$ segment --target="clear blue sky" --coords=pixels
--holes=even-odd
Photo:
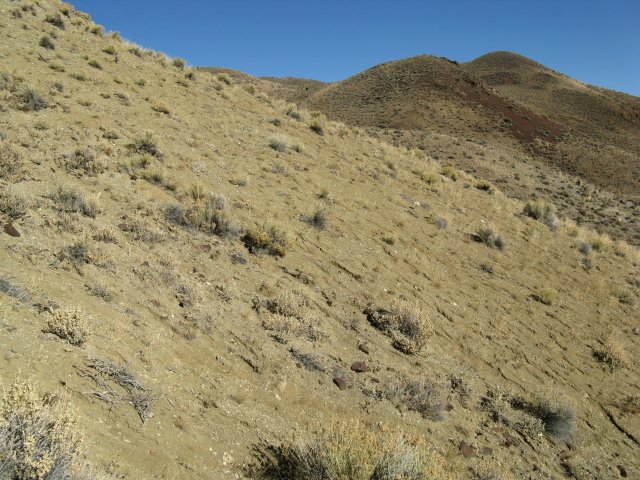
[[[494,50],[508,50],[520,53],[548,66],[583,81],[640,96],[640,0],[394,0],[70,0],[75,7],[91,14],[96,22],[143,46],[185,58],[191,65],[222,66],[261,76],[295,76],[330,81],[343,79],[378,63],[424,53],[447,57],[463,62]]]

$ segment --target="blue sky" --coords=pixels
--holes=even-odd
[[[223,66],[262,76],[293,76],[330,81],[343,79],[381,62],[427,53],[465,62],[490,51],[507,50],[517,52],[582,81],[640,96],[640,0],[431,0],[148,0],[70,0],[75,7],[91,14],[96,22],[143,46],[184,58],[192,65]]]

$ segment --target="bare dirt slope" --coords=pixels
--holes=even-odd
[[[443,163],[428,157],[423,151],[399,148],[266,95],[223,74],[209,75],[105,33],[85,15],[58,1],[23,2],[0,0],[0,375],[4,393],[0,411],[0,433],[8,432],[25,396],[8,393],[13,382],[34,382],[39,392],[59,392],[27,405],[36,410],[67,401],[82,437],[80,459],[111,478],[214,479],[260,477],[248,467],[264,459],[265,447],[292,443],[297,436],[353,418],[369,430],[383,423],[424,440],[432,463],[445,469],[435,478],[639,478],[640,425],[638,370],[640,346],[640,260],[636,249],[543,213],[540,221],[523,214],[524,204],[486,182],[445,165],[460,141],[443,133],[435,138]],[[490,158],[513,153],[499,143],[474,146]],[[1,434],[0,465],[17,453]]]
[[[457,142],[498,145],[512,152],[520,176],[533,186],[522,195],[522,188],[504,187],[509,194],[523,198],[540,195],[556,203],[563,213],[577,221],[637,244],[640,238],[640,100],[632,96],[586,85],[521,56],[507,52],[494,52],[462,65],[449,60],[425,55],[381,64],[343,81],[312,88],[287,80],[272,79],[260,87],[272,94],[325,113],[329,118],[369,129],[369,133],[394,144],[420,148],[432,156],[441,154],[432,136],[445,135]],[[479,170],[493,181],[512,175],[512,158],[471,158],[472,152],[462,150],[447,158],[456,166],[470,172]],[[553,178],[565,175],[569,184],[578,184],[577,192],[567,191],[566,185],[538,178],[540,170],[544,176]]]

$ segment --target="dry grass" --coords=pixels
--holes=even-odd
[[[41,397],[31,382],[19,383],[15,382],[4,394],[0,403],[0,478],[32,480],[38,479],[63,480],[74,478],[86,478],[81,471],[80,450],[80,436],[77,430],[77,415],[64,398],[57,395]]]
[[[0,179],[12,182],[16,182],[23,179],[26,172],[24,163],[21,156],[17,150],[8,143],[0,143]]]
[[[319,320],[316,312],[313,308],[306,296],[299,292],[291,290],[285,290],[274,299],[256,303],[254,305],[257,311],[265,310],[262,321],[262,326],[267,330],[275,332],[278,335],[289,335],[304,336],[311,340],[318,340],[324,336],[318,327]]]
[[[88,336],[88,323],[87,318],[79,308],[66,308],[55,311],[51,316],[47,318],[46,325],[43,331],[47,333],[51,333],[67,341],[71,344],[76,346],[80,346],[84,344]]]
[[[537,200],[535,201],[531,201],[525,204],[523,211],[524,214],[547,225],[551,229],[555,229],[558,225],[558,219],[557,219],[555,206],[543,200]]]
[[[616,370],[624,367],[628,367],[631,365],[631,361],[624,344],[620,340],[610,336],[604,343],[601,348],[597,349],[594,353],[594,357],[599,361],[607,365],[612,370]]]
[[[545,305],[551,305],[555,303],[557,299],[558,293],[555,289],[547,288],[542,288],[537,293],[533,294],[533,298],[537,301]]]
[[[257,478],[287,480],[312,480],[325,479],[348,480],[421,480],[426,478],[436,480],[452,479],[442,457],[434,454],[423,440],[409,436],[398,430],[381,427],[370,430],[354,421],[337,423],[331,422],[331,426],[323,426],[317,429],[316,433],[303,436],[290,443],[277,447],[264,447],[265,460],[257,470]]]
[[[286,253],[290,245],[289,235],[287,231],[276,225],[264,224],[246,230],[242,238],[245,245],[253,254],[266,253],[275,256],[283,257]]]

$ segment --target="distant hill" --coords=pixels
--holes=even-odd
[[[556,203],[565,215],[615,235],[640,244],[640,98],[587,85],[520,55],[508,52],[493,52],[463,65],[445,58],[424,55],[377,65],[345,80],[327,84],[307,80],[268,78],[259,80],[261,88],[271,94],[324,113],[332,119],[364,128],[370,133],[398,145],[419,148],[435,157],[441,156],[442,135],[448,137],[451,142],[470,141],[475,144],[498,145],[509,150],[524,166],[525,187],[509,179],[512,161],[509,157],[490,165],[481,158],[471,159],[472,153],[461,151],[461,155],[447,154],[447,159],[457,166],[471,172],[481,172],[511,194],[523,198],[541,194]],[[574,202],[575,194],[592,203]],[[603,198],[593,205],[594,194]],[[561,173],[568,176],[560,181]]]

